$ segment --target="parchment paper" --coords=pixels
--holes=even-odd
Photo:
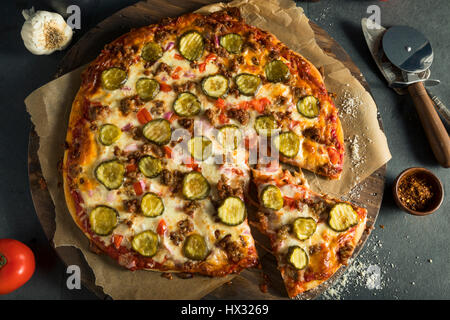
[[[103,287],[105,293],[116,299],[199,299],[221,285],[231,280],[233,276],[222,278],[213,278],[197,276],[191,279],[180,279],[174,276],[173,281],[162,278],[158,272],[139,271],[131,272],[126,270],[107,257],[98,255],[90,251],[88,241],[72,220],[65,203],[63,189],[57,184],[62,181],[56,165],[63,155],[63,147],[71,105],[81,82],[80,76],[83,66],[51,82],[36,90],[26,98],[25,102],[36,131],[40,138],[40,146],[38,153],[44,178],[55,206],[56,222],[56,229],[53,241],[56,246],[75,246],[82,251],[96,278],[96,285]],[[242,15],[247,23],[271,32],[292,49],[300,53],[318,67],[323,66],[325,71],[325,82],[328,90],[335,93],[340,97],[347,95],[358,98],[358,108],[350,115],[345,113],[341,118],[344,129],[344,135],[351,140],[357,135],[362,143],[358,151],[365,161],[356,167],[352,164],[350,143],[346,143],[347,154],[342,177],[340,181],[328,181],[308,173],[309,183],[317,190],[336,195],[344,195],[356,184],[364,179],[390,159],[390,155],[385,137],[378,125],[376,105],[370,95],[340,62],[326,55],[318,46],[314,38],[314,34],[302,9],[295,7],[295,2],[288,0],[240,0],[225,4],[216,4],[203,7],[199,12],[213,12],[228,6],[240,7]]]

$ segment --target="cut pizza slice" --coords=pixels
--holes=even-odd
[[[346,265],[360,239],[365,228],[367,211],[352,204],[318,194],[310,190],[297,179],[285,171],[269,172],[264,166],[253,170],[253,178],[258,190],[259,206],[258,216],[259,222],[259,229],[270,238],[273,254],[277,257],[278,266],[285,284],[288,295],[292,298],[305,291],[313,289],[331,277],[342,265]]]

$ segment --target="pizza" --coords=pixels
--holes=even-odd
[[[272,250],[277,259],[278,265],[289,296],[294,297],[303,292],[314,288],[332,276],[342,265],[346,265],[365,230],[367,215],[366,209],[358,207],[349,203],[318,194],[310,190],[304,183],[304,176],[295,176],[278,166],[272,164],[268,166],[259,166],[252,170],[254,182],[257,188],[259,203],[258,219],[260,231],[270,238]]]
[[[293,189],[300,188],[305,196],[322,199],[308,190],[300,169],[306,169],[331,179],[338,179],[342,171],[344,154],[343,132],[335,106],[325,87],[321,74],[310,62],[281,43],[274,35],[244,23],[236,7],[205,15],[193,13],[174,18],[165,19],[159,23],[133,30],[107,45],[83,73],[81,86],[73,102],[67,131],[63,167],[64,190],[68,209],[77,225],[97,248],[129,270],[143,269],[156,271],[197,273],[210,276],[222,276],[258,265],[258,256],[248,222],[248,192],[251,184],[252,170],[262,165],[268,168],[278,160],[291,166],[295,173],[283,172]]]

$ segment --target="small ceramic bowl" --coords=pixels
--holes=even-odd
[[[438,177],[433,173],[429,170],[419,167],[413,167],[405,170],[398,175],[394,182],[393,187],[393,193],[394,199],[398,207],[403,210],[410,214],[414,215],[423,216],[431,214],[435,212],[441,205],[443,201],[444,197],[444,191],[442,183]],[[432,187],[434,193],[433,197],[430,201],[429,205],[425,211],[416,211],[411,209],[407,207],[400,201],[398,193],[398,189],[402,180],[412,175],[419,175],[426,180],[428,184]]]

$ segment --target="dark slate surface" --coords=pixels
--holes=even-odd
[[[386,190],[377,226],[357,262],[362,266],[349,274],[345,287],[342,282],[324,297],[331,298],[354,299],[442,299],[450,297],[450,251],[447,246],[449,238],[450,221],[449,217],[450,205],[446,197],[440,210],[430,217],[409,216],[395,207],[390,191],[393,180],[404,168],[415,166],[423,166],[435,172],[441,179],[448,191],[450,180],[450,171],[439,167],[435,161],[409,97],[397,95],[388,88],[371,57],[364,40],[360,27],[361,18],[370,16],[366,11],[369,5],[376,4],[381,8],[381,21],[383,25],[405,24],[417,28],[429,37],[434,49],[435,57],[431,75],[442,81],[441,85],[434,88],[434,92],[450,107],[450,64],[450,2],[446,0],[390,0],[386,1],[322,0],[318,2],[297,1],[304,8],[308,17],[322,27],[344,47],[367,79],[381,115],[393,158],[388,164]],[[35,253],[37,262],[36,272],[30,281],[20,289],[0,299],[96,299],[95,295],[86,289],[68,290],[65,285],[66,279],[65,267],[48,243],[35,214],[29,191],[27,172],[27,147],[30,122],[23,100],[30,92],[51,80],[64,53],[60,52],[47,56],[34,56],[26,50],[20,37],[20,31],[23,21],[20,10],[34,6],[38,9],[54,11],[64,9],[67,4],[79,4],[82,12],[81,30],[76,31],[74,41],[96,24],[118,10],[135,2],[130,0],[88,0],[56,1],[2,1],[0,25],[0,118],[2,122],[0,129],[0,175],[2,179],[0,186],[0,238],[15,238],[29,245]],[[369,289],[367,285],[367,269],[371,266],[381,270],[381,284],[379,289]]]

